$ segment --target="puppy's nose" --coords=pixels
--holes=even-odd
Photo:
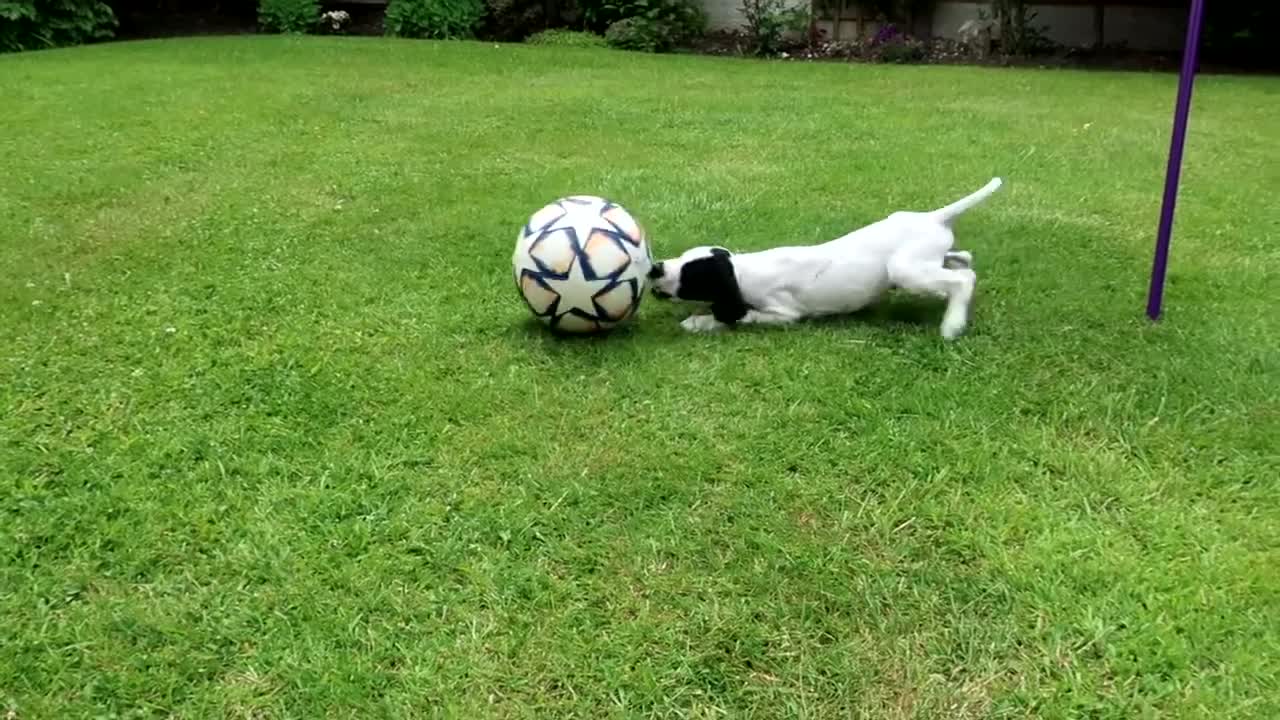
[[[664,266],[663,262],[657,262],[652,265],[648,273],[648,279],[656,279],[662,277],[664,270]]]

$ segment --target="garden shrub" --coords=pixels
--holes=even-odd
[[[384,23],[386,34],[399,37],[438,39],[464,39],[474,37],[476,30],[484,16],[485,8],[482,0],[391,0],[387,9]]]
[[[648,23],[631,23],[619,31],[629,35],[646,34],[652,37],[667,49],[672,45],[695,38],[705,32],[707,17],[700,4],[694,0],[581,0],[583,21],[587,28],[596,32],[605,31],[621,20],[641,19]]]
[[[527,42],[531,44],[566,47],[588,47],[595,48],[608,46],[606,40],[602,37],[593,33],[581,31],[575,31],[563,29],[550,29],[535,34],[529,37]]]
[[[617,21],[610,25],[605,34],[606,44],[616,49],[646,52],[664,52],[669,49],[673,43],[670,31],[661,24],[643,17],[633,17]]]
[[[17,51],[75,45],[113,37],[118,22],[111,8],[98,0],[0,0],[0,51]]]
[[[896,34],[886,39],[873,42],[869,59],[877,62],[892,63],[915,63],[924,61],[928,55],[925,43],[915,38],[900,34]]]
[[[1020,56],[1036,54],[1052,50],[1054,44],[1048,39],[1046,26],[1036,24],[1038,13],[1027,0],[991,0],[992,17],[999,29],[999,34],[1002,50],[1007,54]]]
[[[810,26],[810,15],[807,7],[797,4],[792,0],[742,0],[740,7],[744,20],[744,28],[751,51],[758,55],[771,55],[781,51],[787,32],[804,32]]]
[[[260,0],[258,10],[259,23],[264,30],[283,33],[305,33],[316,29],[320,19],[320,6],[318,0]]]
[[[907,35],[891,22],[878,29],[868,48],[867,59],[876,63],[918,63],[928,57],[928,50],[923,41]]]

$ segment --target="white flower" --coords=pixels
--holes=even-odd
[[[350,15],[345,11],[337,10],[323,13],[321,17],[322,21],[327,22],[333,30],[339,30],[344,25],[350,21]]]

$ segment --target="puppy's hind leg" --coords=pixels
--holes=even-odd
[[[940,329],[944,339],[954,339],[963,333],[968,322],[969,311],[976,283],[976,274],[969,268],[952,269],[939,266],[936,255],[927,260],[905,253],[899,253],[890,258],[887,267],[891,281],[894,285],[910,292],[944,298],[947,303]]]

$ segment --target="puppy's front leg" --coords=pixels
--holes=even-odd
[[[784,325],[794,323],[797,319],[794,315],[776,312],[750,310],[735,324]],[[729,325],[718,320],[712,315],[696,315],[685,319],[681,324],[686,331],[693,332],[710,332],[728,329]]]
[[[711,332],[726,329],[727,325],[718,321],[713,315],[695,315],[687,318],[681,322],[681,327],[687,331],[696,333],[701,332]]]
[[[740,322],[746,324],[769,325],[786,325],[791,324],[797,321],[798,317],[792,314],[774,311],[769,311],[749,310]]]

